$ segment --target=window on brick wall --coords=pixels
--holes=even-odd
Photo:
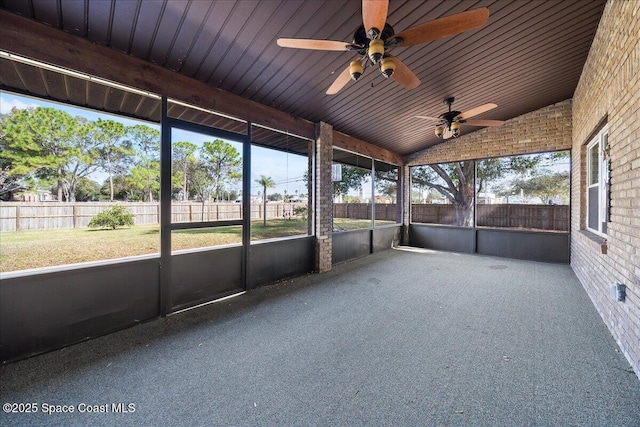
[[[586,199],[587,203],[586,216],[586,226],[588,230],[600,235],[606,236],[607,230],[607,223],[609,219],[610,195],[610,165],[608,153],[608,128],[605,126],[587,145],[587,180]]]

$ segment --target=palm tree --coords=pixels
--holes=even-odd
[[[263,225],[266,226],[266,212],[267,192],[267,188],[275,188],[275,183],[271,177],[267,177],[261,174],[261,178],[255,181],[263,187]]]

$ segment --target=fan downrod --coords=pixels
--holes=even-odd
[[[451,107],[456,98],[452,97],[449,97],[444,99],[443,103],[448,106],[448,112],[442,114],[441,117],[445,123],[444,124],[447,128],[451,129],[451,124],[455,121],[454,119],[462,112],[453,110],[452,111]],[[458,121],[461,122],[463,121]]]

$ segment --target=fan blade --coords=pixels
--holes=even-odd
[[[490,126],[500,126],[504,124],[504,121],[496,120],[469,120],[464,122],[464,125],[477,126],[483,126],[481,127]]]
[[[278,46],[283,47],[315,50],[336,51],[345,51],[349,50],[348,47],[352,45],[346,42],[340,41],[306,39],[284,38],[279,38],[277,41]]]
[[[394,61],[395,65],[395,70],[392,75],[395,80],[403,86],[408,89],[413,89],[417,87],[421,82],[413,72],[400,60],[396,57],[392,57]]]
[[[338,76],[331,85],[326,92],[327,95],[333,95],[339,92],[351,79],[350,71],[348,65]]]
[[[438,121],[442,120],[441,118],[428,116],[414,116],[414,118],[423,119],[434,121]]]
[[[362,0],[362,9],[363,23],[367,34],[370,29],[375,28],[380,32],[383,30],[386,22],[388,10],[388,0]]]
[[[482,113],[488,111],[497,107],[497,105],[492,103],[488,103],[481,106],[472,109],[465,112],[463,112],[457,116],[456,117],[457,119],[464,120]]]
[[[412,27],[395,35],[395,38],[399,38],[403,41],[400,46],[410,46],[454,35],[483,26],[487,22],[489,15],[489,11],[486,7],[473,10],[438,19]]]

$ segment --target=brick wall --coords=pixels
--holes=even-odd
[[[572,110],[572,103],[570,99],[542,108],[507,121],[501,127],[488,127],[472,133],[463,133],[460,137],[446,140],[439,144],[422,151],[406,156],[404,160],[406,165],[415,165],[502,156],[514,155],[571,148]]]
[[[321,122],[316,125],[316,147],[315,170],[317,179],[316,183],[314,211],[315,215],[316,253],[316,259],[315,270],[318,272],[323,272],[331,270],[332,262],[332,180],[331,171],[333,148],[333,130],[332,126],[326,123]]]
[[[542,108],[507,121],[501,127],[490,127],[471,133],[464,134],[457,138],[446,140],[442,143],[416,153],[404,157],[406,166],[503,156],[527,154],[538,152],[570,149],[572,142],[572,100],[567,100]],[[408,230],[410,206],[410,197],[406,197],[404,201],[404,214],[403,219],[404,229]],[[409,167],[405,167],[404,181],[405,194],[410,195]],[[405,243],[408,241],[405,233]]]
[[[640,77],[640,1],[615,1],[607,3],[585,65],[573,98],[573,143],[571,265],[597,309],[638,376],[640,376]],[[611,215],[607,238],[609,245],[607,254],[601,254],[600,239],[584,231],[586,204],[586,155],[585,144],[604,121],[608,124],[611,168]],[[627,299],[625,303],[615,302],[609,295],[609,288],[615,281],[627,285]]]

